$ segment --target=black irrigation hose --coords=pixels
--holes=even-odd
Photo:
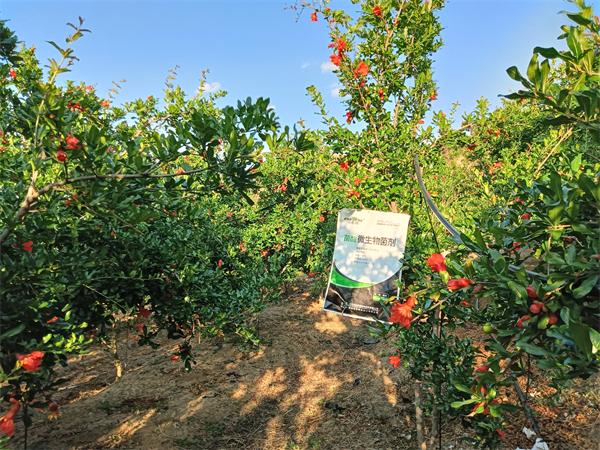
[[[414,155],[414,163],[415,171],[420,189],[424,199],[429,207],[440,222],[449,233],[458,238],[460,238],[460,232],[453,227],[448,220],[444,217],[430,197],[424,184],[418,159],[418,155]],[[546,276],[539,273],[526,270],[527,275],[545,280],[546,280]],[[517,272],[520,268],[510,263],[508,267],[511,272]]]

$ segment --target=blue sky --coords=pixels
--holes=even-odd
[[[78,15],[85,19],[84,25],[92,31],[74,44],[75,55],[80,58],[71,71],[61,77],[96,85],[100,95],[106,95],[113,82],[125,79],[116,103],[150,95],[161,96],[168,70],[177,66],[177,83],[189,94],[195,94],[202,70],[211,69],[206,82],[229,93],[219,104],[232,104],[247,97],[269,97],[283,125],[292,125],[302,117],[310,128],[321,128],[320,118],[306,93],[306,86],[314,85],[322,92],[330,113],[343,121],[345,112],[335,92],[337,80],[334,74],[322,68],[330,56],[328,29],[324,20],[312,23],[306,12],[296,23],[296,12],[283,9],[289,2],[273,1],[58,1],[3,0],[0,9],[1,18],[11,20],[8,24],[28,46],[35,45],[38,58],[45,64],[47,57],[57,57],[57,52],[45,41],[52,40],[60,45],[71,29],[65,22],[76,23]],[[567,18],[556,14],[562,9],[573,10],[573,6],[563,1],[464,1],[450,0],[440,14],[444,44],[434,57],[435,78],[439,87],[434,109],[448,111],[455,102],[460,102],[459,113],[472,110],[480,97],[487,97],[493,106],[500,103],[497,96],[520,86],[507,76],[505,70],[513,65],[525,70],[535,46],[564,48],[564,42],[555,40]],[[334,0],[330,6],[352,13],[359,8],[349,1]]]

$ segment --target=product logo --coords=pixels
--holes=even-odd
[[[344,235],[343,241],[346,242],[352,242],[356,243],[357,242],[357,238],[356,236],[348,235]]]
[[[359,223],[363,221],[365,219],[361,219],[354,217],[348,217],[344,218],[344,221],[349,221],[353,223]]]

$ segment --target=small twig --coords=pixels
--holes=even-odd
[[[539,164],[537,169],[534,175],[538,174],[545,163],[554,153],[558,148],[560,144],[564,141],[571,135],[573,128],[568,128],[566,132],[562,135],[554,147],[548,154],[544,160]]]

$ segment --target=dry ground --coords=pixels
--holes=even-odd
[[[62,413],[58,421],[50,423],[45,417],[35,420],[29,434],[29,448],[41,450],[84,449],[279,449],[415,449],[414,388],[406,373],[389,365],[387,356],[393,354],[392,346],[384,342],[364,344],[371,340],[365,322],[322,312],[319,297],[310,295],[311,281],[307,278],[299,281],[286,301],[268,308],[260,317],[260,334],[265,343],[261,348],[248,349],[229,341],[213,340],[194,343],[198,364],[188,373],[170,359],[178,342],[162,339],[160,349],[140,348],[133,341],[135,330],[121,332],[120,354],[125,366],[123,378],[115,383],[115,371],[108,348],[98,344],[83,358],[71,361],[60,373],[73,378],[54,396]],[[599,417],[598,382],[574,384],[557,405],[542,397],[547,390],[532,389],[534,409],[541,427],[552,439],[551,450],[597,449]],[[441,449],[472,450],[463,440],[470,433],[457,422],[444,423]],[[530,448],[534,441],[526,438],[521,429],[529,424],[521,414],[510,418],[505,440],[508,448]],[[13,449],[23,448],[22,427],[10,442]],[[535,385],[548,384],[541,378]],[[472,330],[472,337],[480,337]]]

